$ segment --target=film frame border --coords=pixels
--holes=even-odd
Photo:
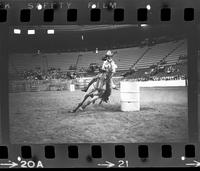
[[[48,146],[53,146],[55,149],[55,156],[54,160],[46,159],[44,155],[44,147],[48,145],[27,144],[31,147],[33,153],[30,157],[37,161],[37,158],[44,161],[44,165],[48,167],[57,167],[61,166],[66,167],[97,167],[97,161],[105,162],[105,160],[119,162],[115,155],[115,145],[123,145],[125,148],[125,152],[126,156],[121,158],[129,161],[129,167],[143,167],[169,166],[167,165],[184,167],[185,161],[188,159],[180,158],[185,156],[185,148],[188,144],[194,145],[195,149],[195,158],[190,158],[195,160],[199,159],[199,142],[200,138],[199,134],[200,130],[199,125],[200,121],[199,116],[199,108],[200,104],[199,87],[200,74],[199,63],[198,45],[199,41],[199,20],[200,16],[198,12],[200,9],[197,9],[197,1],[191,1],[191,3],[181,2],[177,0],[168,7],[175,7],[172,5],[179,5],[176,12],[172,16],[172,18],[176,18],[168,23],[171,24],[181,24],[188,29],[188,56],[190,56],[189,61],[189,87],[188,91],[189,97],[189,109],[188,113],[189,117],[189,142],[187,143],[135,143],[131,144],[127,143],[117,144],[95,144],[101,146],[102,152],[102,158],[98,159],[91,158],[91,146],[96,145],[94,144],[73,144],[79,148],[79,156],[75,159],[66,161],[65,158],[60,158],[66,156],[68,149],[64,152],[62,148],[67,149],[68,146],[63,144],[51,144]],[[7,63],[6,58],[2,58],[7,56],[9,50],[7,46],[8,27],[11,25],[15,26],[20,25],[28,25],[23,23],[14,17],[18,15],[11,13],[11,8],[8,17],[12,14],[14,18],[10,22],[9,18],[6,23],[0,23],[1,37],[1,62],[0,60],[1,68],[1,116],[1,128],[2,146],[8,146],[8,158],[15,161],[17,156],[21,156],[21,149],[22,145],[12,144],[9,140],[9,116],[5,115],[8,113],[8,98],[7,67],[4,63]],[[193,21],[184,22],[183,18],[182,7],[187,7],[188,3],[195,9],[195,16]],[[163,159],[161,156],[161,150],[162,145],[170,145],[172,148],[172,157],[168,159]],[[147,159],[141,158],[137,156],[138,148],[141,145],[147,145],[149,150]],[[158,17],[154,18],[152,17],[160,15],[153,13],[146,22],[150,24],[163,24]],[[124,9],[128,8],[125,14],[126,17],[130,12],[131,8],[126,5],[130,3],[135,3],[135,1],[126,0],[122,2],[123,1],[117,0],[120,4],[125,6]],[[116,24],[122,24],[127,23],[132,24],[134,23],[139,24],[141,23],[129,16],[122,22]],[[77,24],[84,24],[84,20],[88,24],[96,24],[95,22],[90,23],[86,14],[81,21],[79,19]],[[113,16],[106,21],[102,20],[98,24],[113,24]],[[22,9],[21,5],[25,3],[25,1],[21,2],[16,1],[14,4],[20,9]],[[30,25],[35,25],[38,20],[33,20],[27,24]],[[155,4],[159,6],[158,0],[154,0],[148,3]],[[61,24],[62,22],[51,22],[50,25],[57,24]],[[46,23],[40,22],[37,24],[49,25]],[[88,8],[83,9],[81,8],[82,12]],[[81,0],[76,0],[77,4]],[[13,8],[14,12],[18,11]],[[42,13],[39,17],[42,18]],[[62,165],[66,163],[66,166]]]
[[[40,161],[45,168],[60,168],[65,167],[69,168],[78,167],[93,167],[91,168],[99,167],[103,167],[99,164],[105,164],[109,161],[110,167],[168,167],[184,167],[188,164],[194,163],[194,161],[198,161],[199,156],[198,152],[199,144],[188,144],[180,143],[166,144],[171,146],[172,152],[172,157],[162,157],[162,148],[163,144],[154,143],[150,144],[146,143],[138,144],[132,144],[73,144],[67,145],[63,144],[37,145],[29,145],[32,149],[32,156],[29,158],[23,158],[21,150],[23,145],[10,145],[8,150],[9,154],[8,159],[14,162],[17,162],[17,158],[21,155],[22,160],[27,161],[25,162],[32,161],[36,164]],[[92,146],[101,146],[102,152],[102,158],[94,158],[92,155]],[[116,146],[120,146],[125,146],[125,151],[126,155],[123,157],[117,157],[115,154],[116,150]],[[148,150],[148,157],[143,157],[138,155],[138,149],[142,146],[147,146]],[[69,157],[69,147],[75,147],[75,145],[78,149],[78,157]],[[50,156],[46,156],[45,150],[46,146],[54,149],[55,157]],[[194,148],[192,153],[186,150],[190,145],[189,149]],[[0,161],[7,161],[7,159],[5,158]],[[20,163],[18,166],[21,167]]]
[[[48,1],[44,0],[32,1],[34,0],[18,0],[14,1],[10,0],[0,0],[0,9],[3,14],[4,20],[0,21],[1,24],[5,24],[17,26],[18,25],[27,25],[31,26],[36,25],[66,25],[75,24],[80,25],[111,24],[138,24],[142,23],[161,24],[165,23],[174,24],[180,24],[193,23],[198,24],[199,22],[198,18],[200,17],[198,6],[199,6],[199,2],[195,0],[188,1],[184,2],[179,0],[170,1],[166,0],[161,1],[157,0],[140,1],[136,0],[132,1],[128,0],[120,1],[122,0],[94,0],[96,1],[86,0],[83,1],[79,0],[69,1],[59,0],[60,1],[52,0]],[[99,9],[102,17],[97,21],[91,21],[91,15],[92,11],[95,11],[95,15]],[[77,20],[68,21],[67,18],[68,17],[67,13],[72,13],[68,11],[71,10],[73,14],[77,13]],[[45,21],[45,13],[52,15],[49,20]],[[30,16],[24,19],[25,15],[29,15]],[[117,17],[118,16],[116,21],[115,18],[115,13]],[[24,17],[20,17],[22,13]],[[140,17],[143,15],[145,17]]]

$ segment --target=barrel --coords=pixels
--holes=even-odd
[[[78,87],[79,89],[83,89],[85,87],[85,83],[84,79],[80,78],[78,82]]]
[[[75,92],[75,85],[74,84],[70,84],[69,89],[69,91],[73,92],[74,90]]]
[[[133,82],[124,81],[120,82],[120,95],[121,107],[121,111],[139,111],[140,109],[140,88],[138,82]]]

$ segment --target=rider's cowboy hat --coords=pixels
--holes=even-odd
[[[111,57],[115,54],[110,50],[109,49],[106,53],[106,56]]]
[[[108,50],[105,55],[106,56],[102,57],[102,60],[105,61],[106,59],[110,59],[109,58],[114,56],[114,53],[110,50]]]

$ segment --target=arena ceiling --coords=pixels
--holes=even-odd
[[[144,25],[87,25],[83,26],[77,25],[70,25],[66,26],[31,26],[16,27],[21,30],[21,34],[17,35],[13,34],[14,27],[10,28],[9,32],[10,36],[9,43],[10,51],[20,53],[20,52],[31,53],[35,53],[39,50],[44,53],[57,53],[77,51],[93,51],[97,48],[100,50],[129,47],[134,46],[139,46],[141,42],[148,38],[149,39],[156,39],[162,37],[167,40],[171,38],[176,39],[184,36],[185,32],[184,28],[181,28],[181,26],[163,25],[154,26]],[[35,30],[35,35],[28,35],[26,31],[31,29]],[[52,35],[48,35],[46,31],[52,29],[56,32]]]
[[[137,27],[137,25],[130,25],[126,24],[128,25],[60,25],[48,26],[44,25],[38,26],[33,26],[19,27],[17,28],[23,29],[27,29],[44,30],[53,29],[57,32],[78,32],[91,31],[95,31],[100,30],[98,31],[109,30],[125,28],[128,28]]]

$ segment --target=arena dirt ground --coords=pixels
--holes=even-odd
[[[187,141],[188,137],[188,128],[187,123],[188,119],[187,112],[187,94],[186,88],[183,87],[179,88],[160,89],[149,88],[141,90],[141,110],[137,112],[120,112],[120,94],[118,90],[113,90],[109,104],[93,105],[89,107],[84,111],[75,113],[68,113],[69,110],[73,109],[83,97],[84,94],[79,89],[74,92],[62,91],[38,92],[10,93],[10,137],[12,143],[31,143],[35,144],[42,143],[125,143],[158,142],[176,142]]]

